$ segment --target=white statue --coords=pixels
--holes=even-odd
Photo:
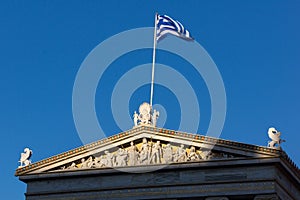
[[[32,155],[32,150],[28,149],[30,148],[25,148],[24,151],[24,153],[21,153],[21,156],[19,161],[20,163],[19,169],[20,168],[24,166],[29,166],[27,165],[31,164],[31,160],[29,160]]]
[[[107,162],[106,158],[104,158],[104,155],[102,155],[98,157],[95,157],[94,162],[94,166],[95,168],[104,167],[106,166]]]
[[[159,117],[159,113],[158,111],[154,109],[152,113],[152,108],[148,103],[145,102],[141,104],[139,108],[139,114],[135,111],[134,110],[133,119],[134,123],[134,127],[138,126],[139,124],[142,125],[151,125],[156,126],[158,117]],[[152,114],[151,116],[151,112]]]
[[[163,149],[163,156],[165,163],[169,163],[173,162],[173,150],[171,145],[170,144],[169,142]]]
[[[102,161],[105,166],[109,167],[113,167],[115,162],[114,161],[114,155],[107,150],[103,153],[105,153],[105,158],[102,158]]]
[[[74,162],[73,161],[71,165],[67,167],[64,166],[60,169],[68,169],[66,170],[73,169],[77,169],[76,163]]]
[[[134,112],[134,116],[133,114],[134,122],[134,126],[137,126],[138,124],[138,120],[139,116],[135,110]]]
[[[140,105],[139,110],[139,116],[140,124],[150,124],[151,114],[150,116],[151,108],[150,104],[149,104],[145,102],[144,103]]]
[[[273,141],[269,141],[268,143],[268,147],[275,148],[280,148],[279,149],[281,148],[280,145],[282,142],[285,142],[285,140],[280,139],[281,132],[277,131],[275,128],[271,127],[270,129],[269,127],[268,134],[269,138]],[[276,147],[276,143],[278,146]]]
[[[152,117],[152,125],[156,127],[158,116],[159,118],[159,111],[158,111],[154,109]]]
[[[154,145],[153,143],[152,150],[151,159],[150,159],[152,164],[157,164],[161,163],[162,150],[160,145],[160,141],[157,141]]]
[[[126,162],[128,154],[127,153],[124,149],[120,148],[119,149],[117,152],[116,159],[116,166],[120,167],[122,166],[126,166]]]
[[[177,151],[176,151],[174,160],[177,162],[185,162],[187,160],[186,151],[183,144],[181,144],[180,147],[178,147]]]
[[[149,157],[151,156],[149,156],[150,152],[149,145],[147,142],[147,139],[145,138],[143,138],[143,140],[141,148],[139,155],[139,163],[142,164],[148,164]]]
[[[138,156],[136,145],[135,147],[133,141],[131,141],[130,145],[131,145],[128,149],[128,165],[131,166],[135,166],[137,164]]]
[[[188,155],[188,160],[191,161],[199,160],[200,158],[196,151],[195,147],[193,145],[190,149],[190,151]]]
[[[81,160],[81,163],[80,168],[91,168],[94,163],[93,160],[92,156],[90,156],[86,161],[83,157]]]

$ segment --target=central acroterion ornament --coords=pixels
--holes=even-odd
[[[152,112],[152,108],[149,103],[143,102],[139,107],[139,112],[138,114],[135,110],[133,117],[134,122],[134,126],[143,125],[149,125],[156,126],[158,117],[159,117],[159,111],[155,110],[155,108]]]

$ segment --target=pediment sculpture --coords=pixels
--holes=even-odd
[[[100,154],[79,160],[63,166],[56,170],[72,170],[77,169],[100,168],[115,167],[138,166],[147,165],[168,164],[172,163],[193,162],[204,160],[214,159],[218,159],[231,158],[236,156],[227,153],[221,152],[216,152],[201,150],[201,148],[193,146],[189,147],[183,144],[173,144],[161,141],[160,140],[152,141],[152,139],[143,138],[142,141],[131,141],[130,144],[123,148],[124,147],[115,148],[115,151],[106,150]]]

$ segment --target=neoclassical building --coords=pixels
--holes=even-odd
[[[15,174],[19,179],[27,184],[27,189],[25,195],[27,200],[57,200],[61,199],[68,200],[94,200],[107,199],[111,200],[140,199],[203,200],[231,200],[242,199],[269,200],[273,199],[292,200],[300,199],[300,170],[291,160],[285,152],[280,149],[253,145],[199,135],[159,128],[149,125],[138,125],[132,129],[75,149],[42,160],[17,169]]]

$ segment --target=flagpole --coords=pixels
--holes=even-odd
[[[154,83],[154,77],[155,61],[156,54],[157,34],[157,15],[158,15],[156,12],[155,17],[154,34],[153,52],[152,63],[152,72],[151,85],[150,102],[151,110],[152,108],[153,95]]]

